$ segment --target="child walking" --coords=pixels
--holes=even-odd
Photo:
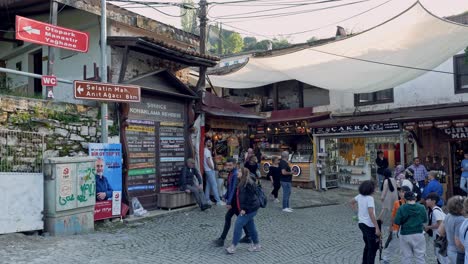
[[[356,210],[356,204],[358,211],[359,227],[362,233],[365,246],[363,252],[363,257],[362,264],[374,264],[377,251],[379,247],[380,237],[381,233],[376,219],[375,212],[375,204],[374,199],[372,195],[375,191],[375,185],[371,180],[362,182],[359,188],[359,195],[350,200],[351,207]]]

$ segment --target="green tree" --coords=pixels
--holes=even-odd
[[[196,9],[190,9],[182,7],[180,7],[181,21],[181,25],[183,30],[191,33],[196,33],[197,25],[197,16]],[[193,0],[183,0],[182,4],[187,7],[194,7],[194,3]]]
[[[225,53],[228,54],[232,54],[241,52],[244,46],[244,43],[242,38],[240,34],[236,32],[232,32],[234,33],[230,34],[223,44]]]
[[[287,39],[285,38],[279,38],[281,39],[274,38],[272,42],[273,49],[279,49],[289,47],[291,45]]]
[[[316,37],[312,37],[308,39],[307,42],[309,44],[311,44],[318,40]]]
[[[256,43],[257,43],[257,39],[254,37],[245,37],[243,40],[244,46],[244,50],[248,49],[253,48]]]

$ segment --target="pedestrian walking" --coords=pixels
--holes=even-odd
[[[267,179],[268,177],[272,183],[273,189],[271,193],[272,199],[277,203],[279,203],[278,196],[279,190],[281,187],[281,172],[279,168],[279,164],[280,160],[279,157],[275,156],[272,159],[272,163],[269,168],[269,171],[267,175]]]
[[[389,264],[391,259],[395,257],[400,255],[399,241],[398,234],[400,227],[394,223],[394,219],[398,210],[402,205],[406,203],[406,201],[404,198],[405,193],[411,191],[408,186],[403,186],[398,188],[399,200],[394,202],[391,218],[391,225],[389,231],[389,236],[386,243],[382,258],[383,264]]]
[[[460,196],[455,196],[450,198],[447,203],[448,213],[438,231],[441,236],[445,236],[447,239],[447,253],[450,264],[455,264],[462,263],[464,262],[457,262],[457,257],[464,254],[464,249],[459,236],[460,232],[461,226],[465,219],[463,215],[464,207],[464,198]]]
[[[428,174],[428,181],[429,181],[427,185],[424,189],[422,193],[422,199],[426,199],[429,194],[434,192],[438,194],[439,198],[438,203],[437,201],[437,206],[441,207],[444,205],[443,196],[443,187],[441,183],[440,183],[438,179],[438,175],[437,171],[430,171]]]
[[[440,199],[439,195],[435,192],[431,192],[426,196],[425,201],[426,205],[428,208],[428,217],[429,221],[427,226],[425,226],[425,231],[429,237],[429,241],[433,242],[439,235],[438,229],[442,223],[446,216],[442,209],[437,205]],[[446,256],[442,256],[439,252],[438,248],[434,247],[434,253],[438,262],[442,264],[448,264],[448,259]]]
[[[203,192],[203,182],[201,177],[198,171],[195,167],[195,159],[189,158],[186,163],[186,166],[182,170],[180,176],[180,190],[192,194],[196,201],[202,211],[211,208],[207,201]],[[196,178],[198,182],[194,182]]]
[[[396,180],[392,176],[392,172],[388,169],[383,171],[384,180],[381,186],[381,193],[382,209],[378,219],[381,219],[383,224],[386,226],[390,226],[391,214],[393,207],[394,203],[398,200],[398,192],[396,188]]]
[[[249,169],[244,168],[242,171],[242,175],[239,181],[237,192],[237,203],[240,213],[236,220],[233,234],[232,245],[226,248],[227,254],[234,254],[239,243],[242,233],[242,229],[246,227],[253,243],[250,246],[248,250],[252,252],[256,252],[261,251],[261,247],[259,243],[258,233],[256,228],[254,219],[260,206],[260,202],[257,193],[257,186],[256,179],[250,175]]]
[[[206,182],[205,195],[207,201],[211,204],[210,198],[210,194],[213,195],[217,205],[225,205],[225,203],[221,201],[220,196],[218,190],[215,168],[211,150],[213,145],[212,146],[212,141],[208,139],[205,143],[204,156],[204,161],[203,161],[206,178]]]
[[[459,236],[461,244],[464,246],[464,259],[463,257],[464,262],[461,263],[468,263],[468,199],[465,199],[464,204],[464,213],[465,219],[460,228]]]
[[[405,169],[403,165],[398,165],[395,169],[395,178],[397,182],[397,187],[401,187],[404,179],[405,179]]]
[[[417,157],[416,156],[413,160],[413,164],[410,166],[408,167],[410,168],[414,171],[413,178],[418,182],[419,186],[421,189],[425,187],[425,181],[427,178],[428,174],[427,170],[424,165],[422,165],[419,158]],[[420,199],[420,198],[421,197],[417,198]]]
[[[467,195],[468,193],[468,150],[464,150],[464,158],[462,161],[461,165],[461,169],[462,173],[460,181],[460,187]]]
[[[227,211],[225,215],[225,220],[223,229],[222,233],[220,237],[214,241],[215,245],[219,247],[223,247],[226,238],[230,229],[231,225],[232,218],[234,215],[238,216],[240,212],[237,202],[237,191],[238,179],[242,176],[242,172],[238,170],[235,159],[229,157],[224,164],[224,170],[228,172],[227,189],[225,196]],[[250,243],[251,240],[248,234],[247,228],[244,227],[245,237],[240,240],[240,243]]]
[[[413,257],[416,264],[425,264],[426,242],[423,232],[424,224],[428,221],[426,211],[424,206],[416,202],[416,197],[415,193],[410,191],[405,193],[406,204],[402,205],[398,210],[394,220],[395,224],[400,225],[400,241],[401,263],[404,264],[408,264],[413,263]]]
[[[250,173],[254,175],[255,177],[260,178],[259,171],[259,166],[258,164],[257,157],[253,155],[253,156],[250,157],[248,161],[245,162],[244,167],[247,168],[250,172]]]
[[[375,186],[372,181],[368,180],[361,183],[359,187],[359,195],[350,200],[350,204],[355,211],[357,204],[358,216],[358,224],[363,236],[363,238],[365,245],[363,252],[362,263],[365,264],[371,264],[375,263],[375,259],[378,248],[379,250],[379,245],[381,233],[376,219],[375,212],[375,204],[373,196],[372,196],[375,191]]]
[[[281,159],[278,166],[280,170],[281,174],[281,179],[280,179],[282,190],[283,188],[283,198],[282,211],[285,212],[289,213],[293,212],[293,210],[290,206],[290,199],[292,184],[292,174],[291,169],[288,162],[289,158],[289,153],[288,151],[284,151],[281,155]]]
[[[378,186],[380,186],[383,184],[384,176],[384,172],[387,168],[388,170],[389,164],[388,159],[384,157],[384,152],[380,150],[377,153],[377,157],[375,161],[375,162],[377,166]]]

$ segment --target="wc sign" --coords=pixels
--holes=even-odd
[[[42,76],[41,80],[42,84],[42,86],[57,86],[57,77],[55,76]]]

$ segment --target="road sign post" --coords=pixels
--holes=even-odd
[[[74,81],[74,95],[75,99],[92,100],[104,102],[140,102],[141,98],[141,94],[140,87],[136,86],[128,85],[124,85],[104,83],[85,81],[80,81],[76,80],[78,81]]]

